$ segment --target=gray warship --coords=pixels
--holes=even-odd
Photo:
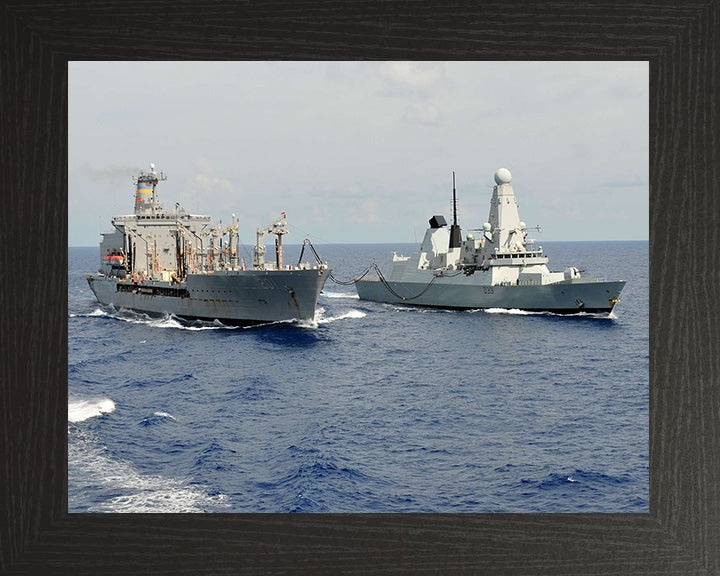
[[[625,282],[583,277],[580,270],[572,266],[561,272],[552,272],[548,267],[548,259],[543,250],[527,237],[529,228],[520,220],[510,171],[503,168],[496,171],[488,221],[479,229],[470,230],[463,241],[457,218],[457,202],[453,172],[453,223],[448,229],[446,219],[440,214],[432,217],[419,250],[407,257],[394,253],[387,276],[376,266],[377,277],[363,277],[355,282],[360,300],[454,309],[518,309],[528,311],[546,311],[563,314],[583,313],[610,313],[618,301]]]
[[[319,262],[315,265],[299,262],[295,267],[283,264],[282,237],[289,232],[284,211],[269,227],[257,230],[252,265],[247,266],[243,258],[238,258],[239,222],[233,213],[230,226],[214,225],[209,216],[187,213],[178,203],[168,212],[158,200],[157,185],[167,177],[156,171],[153,163],[150,172],[142,172],[135,180],[134,214],[113,217],[112,221],[113,231],[103,233],[100,248],[100,268],[97,274],[86,276],[89,286],[101,304],[138,311],[154,316],[170,314],[185,320],[219,321],[224,324],[243,325],[289,320],[313,320],[318,297],[331,271],[326,264]],[[267,235],[275,235],[275,261],[267,262],[264,242]]]

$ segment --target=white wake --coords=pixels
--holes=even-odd
[[[331,299],[354,299],[356,300],[360,298],[357,294],[340,292],[333,292],[323,291],[319,296]]]
[[[219,507],[224,509],[229,505],[225,494],[211,494],[201,487],[190,485],[187,480],[168,477],[157,474],[142,474],[129,462],[111,457],[106,447],[99,445],[94,437],[74,430],[69,432],[68,453],[68,475],[77,478],[89,489],[89,494],[96,490],[109,494],[107,500],[97,503],[81,502],[82,495],[74,497],[70,503],[71,507],[82,507],[86,504],[89,512],[152,513],[192,513],[214,511]]]
[[[76,399],[68,401],[68,421],[75,423],[84,421],[94,417],[113,412],[115,409],[115,403],[110,399],[105,398],[103,399]]]

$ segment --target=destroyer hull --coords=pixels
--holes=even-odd
[[[157,281],[147,281],[138,284],[102,275],[87,275],[87,282],[101,304],[138,311],[152,315],[171,314],[184,319],[218,320],[226,324],[248,324],[289,320],[312,320],[319,295],[330,273],[329,268],[302,270],[272,270],[216,271],[210,274],[190,274],[180,285]]]
[[[454,309],[484,309],[491,308],[518,309],[530,311],[548,311],[556,313],[569,314],[583,312],[610,312],[619,298],[620,293],[625,285],[625,281],[599,281],[565,282],[542,285],[488,285],[472,284],[472,278],[461,277],[461,279],[439,278],[420,296],[414,299],[404,300],[392,294],[379,279],[364,279],[357,282],[356,286],[360,300],[407,305]],[[415,296],[425,289],[432,276],[420,282],[388,281],[389,286],[398,294],[409,298]]]

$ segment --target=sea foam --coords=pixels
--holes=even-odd
[[[85,400],[77,399],[68,401],[68,421],[74,423],[84,421],[94,417],[100,416],[103,414],[114,412],[115,408],[115,403],[110,399],[86,399]]]
[[[227,495],[219,493],[211,494],[199,486],[189,485],[187,480],[169,477],[159,474],[147,474],[140,472],[132,463],[108,455],[108,449],[98,443],[96,438],[81,432],[71,431],[68,444],[68,469],[70,478],[77,476],[89,487],[111,493],[113,496],[97,504],[91,505],[87,510],[91,512],[110,512],[133,513],[155,512],[172,513],[205,512],[227,508]],[[72,493],[71,500],[76,497]]]
[[[320,296],[331,299],[359,299],[359,296],[357,294],[338,292],[333,292],[323,291]]]
[[[366,317],[368,315],[364,312],[359,310],[352,309],[345,313],[337,316],[327,317],[321,317],[317,319],[318,324],[325,324],[344,319],[358,319]]]

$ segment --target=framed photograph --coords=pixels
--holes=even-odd
[[[3,213],[3,337],[0,568],[8,573],[713,573],[720,571],[718,509],[713,487],[718,483],[715,319],[710,313],[714,292],[700,279],[714,274],[717,260],[687,258],[697,244],[707,249],[716,243],[717,229],[712,222],[717,184],[717,96],[713,38],[718,34],[718,3],[685,4],[682,7],[584,5],[581,9],[566,4],[434,8],[427,4],[391,7],[376,3],[340,7],[176,6],[171,11],[103,5],[87,8],[55,3],[51,8],[12,3],[1,11],[2,187],[9,192]],[[159,404],[136,402],[143,379],[129,380],[119,365],[98,361],[90,371],[80,366],[83,360],[73,348],[76,304],[65,299],[72,281],[65,249],[83,229],[98,232],[89,214],[77,219],[81,205],[100,206],[94,192],[107,198],[107,182],[97,174],[105,167],[89,156],[87,166],[68,157],[73,137],[93,138],[91,127],[68,133],[68,94],[74,73],[103,99],[102,64],[152,72],[153,63],[132,60],[176,60],[171,66],[181,72],[183,62],[201,68],[200,59],[273,61],[289,80],[293,64],[282,60],[337,61],[335,80],[352,92],[343,60],[366,60],[380,70],[380,97],[396,98],[397,112],[410,131],[436,122],[444,109],[426,96],[435,81],[447,79],[441,62],[452,62],[453,72],[466,70],[462,61],[506,62],[507,69],[565,61],[577,85],[592,93],[593,74],[583,72],[607,61],[607,70],[632,70],[645,65],[649,74],[649,183],[633,173],[632,129],[616,143],[629,148],[616,166],[607,157],[607,180],[591,180],[606,187],[604,197],[612,207],[589,205],[569,226],[592,245],[592,231],[613,209],[620,224],[628,223],[620,240],[649,239],[649,356],[633,368],[626,359],[637,355],[631,349],[618,350],[619,363],[597,376],[611,392],[604,404],[599,395],[588,401],[614,421],[616,403],[634,403],[636,425],[627,433],[640,435],[634,443],[616,429],[605,429],[605,448],[635,476],[621,467],[600,477],[591,464],[603,455],[595,444],[584,452],[580,444],[573,461],[589,462],[572,468],[543,463],[542,472],[523,468],[520,462],[498,461],[490,470],[490,481],[473,484],[466,495],[460,485],[484,476],[485,469],[459,470],[458,462],[469,462],[460,445],[445,445],[432,424],[454,430],[448,418],[436,413],[402,413],[403,398],[394,397],[395,418],[357,400],[355,417],[376,420],[378,429],[397,423],[397,437],[385,440],[408,449],[398,458],[407,475],[423,479],[398,490],[400,476],[368,455],[366,466],[350,465],[334,450],[310,454],[330,433],[349,438],[341,427],[306,432],[281,445],[277,458],[291,464],[281,490],[253,477],[252,461],[225,471],[225,451],[252,444],[250,418],[225,436],[201,432],[202,445],[191,450],[194,465],[216,482],[186,481],[164,474],[143,474],[128,464],[143,451],[134,451],[139,431],[159,445],[144,456],[182,471],[179,460],[162,454],[170,437],[180,455],[189,440],[172,425],[183,417]],[[475,214],[462,180],[433,184],[428,206],[407,209],[429,221],[405,232],[411,249],[448,233],[450,248],[469,251],[442,271],[466,276],[485,274],[485,263],[508,270],[516,260],[551,256],[552,239],[539,251],[530,241],[536,221],[525,223],[525,206],[542,211],[541,201],[525,192],[521,171],[497,162],[487,176],[479,211],[487,212],[466,223]],[[412,313],[395,303],[359,291],[360,300],[349,300],[350,288],[326,288],[312,321],[330,325],[357,350],[370,345],[358,327],[386,311],[395,317]],[[386,226],[372,216],[380,212],[377,199],[360,185],[346,191],[357,209],[348,214],[348,235],[366,233],[395,244],[397,236],[383,236]],[[403,417],[427,422],[422,450],[441,451],[425,463],[445,462],[447,470],[423,476],[422,460],[403,437]],[[126,382],[121,409],[116,398],[73,396],[66,381],[76,369],[91,390],[106,380]],[[299,336],[286,330],[268,330],[256,350],[257,360],[272,362],[274,349],[288,349]],[[281,399],[260,380],[238,390],[234,380],[220,394],[240,393],[235,405]],[[108,350],[130,365],[152,352],[119,336],[106,341]],[[96,444],[92,426],[76,424],[114,413],[116,446]],[[194,185],[218,189],[235,184],[201,158]],[[135,230],[144,246],[145,274],[160,274],[163,245]],[[649,371],[649,393],[638,397],[622,387],[622,370]],[[491,202],[514,200],[514,187],[521,213],[512,223],[518,240],[502,233],[504,217]],[[437,381],[448,386],[454,379],[460,383],[444,396],[454,414],[467,374],[457,364]],[[386,336],[395,335],[400,380],[411,369],[402,354],[417,353],[399,330],[388,324]],[[374,253],[391,291],[403,290],[386,267],[392,258],[396,270],[410,254]],[[630,187],[650,186],[649,222],[625,217],[639,213]],[[219,488],[229,475],[247,475],[258,489],[252,496]],[[565,281],[585,275],[584,262],[575,268],[571,258],[591,259],[600,252],[562,254]],[[241,267],[240,256],[233,262],[232,233],[211,265],[213,270]],[[196,429],[202,417],[225,421],[196,398],[185,404]],[[356,277],[361,268],[343,268],[342,249],[315,245],[323,259],[342,262],[342,278]],[[497,500],[493,482],[511,470],[513,502]],[[531,446],[546,440],[533,429],[532,416],[513,427]],[[326,362],[331,379],[353,383],[350,370],[358,367]],[[308,410],[333,404],[319,389],[304,399],[290,394],[288,400],[308,402]],[[303,331],[302,352],[291,356],[297,371],[318,335]],[[292,257],[291,269],[300,249],[303,233],[283,252],[269,248],[271,258]],[[321,225],[324,215],[296,204],[287,212]],[[213,331],[212,318],[190,319],[190,336]],[[589,346],[612,347],[613,330],[606,331],[608,342],[595,344],[587,334],[561,335]],[[128,83],[128,90],[147,90],[149,99],[163,87],[157,81]],[[169,382],[193,371],[178,371],[178,365],[158,364]],[[333,201],[327,187],[307,190],[319,205]],[[133,174],[128,196],[143,201],[140,184],[148,180]],[[267,224],[269,213],[248,214],[248,231]],[[177,342],[153,343],[159,356],[170,360]],[[127,258],[128,243],[107,246],[108,256]],[[504,279],[497,286],[543,281],[529,275]],[[168,216],[181,214],[170,193],[162,197]],[[448,320],[434,312],[450,331],[465,329],[458,317]],[[217,357],[203,371],[222,361],[228,342],[217,341]],[[123,99],[130,113],[142,114],[136,97]],[[158,114],[145,127],[162,140]],[[528,411],[544,409],[515,389]],[[521,337],[499,329],[515,351]],[[573,294],[574,305],[582,310],[590,295]],[[556,166],[558,180],[574,173],[571,166]],[[490,253],[484,243],[500,240],[508,246]],[[456,220],[464,227],[456,248],[452,241]],[[181,354],[191,362],[205,362],[190,349]],[[186,192],[187,214],[195,213],[194,198]],[[544,393],[568,398],[569,390],[548,389]],[[426,62],[419,75],[404,63]],[[395,484],[385,491],[377,482],[395,477]],[[114,474],[129,485],[102,483]],[[562,433],[562,445],[583,434]],[[577,91],[574,106],[588,105]],[[422,346],[433,360],[432,341]],[[398,91],[412,95],[399,105]],[[432,389],[413,391],[432,399]],[[434,351],[449,356],[446,343]],[[352,263],[359,264],[367,254],[357,254]],[[365,351],[372,372],[372,350]]]

